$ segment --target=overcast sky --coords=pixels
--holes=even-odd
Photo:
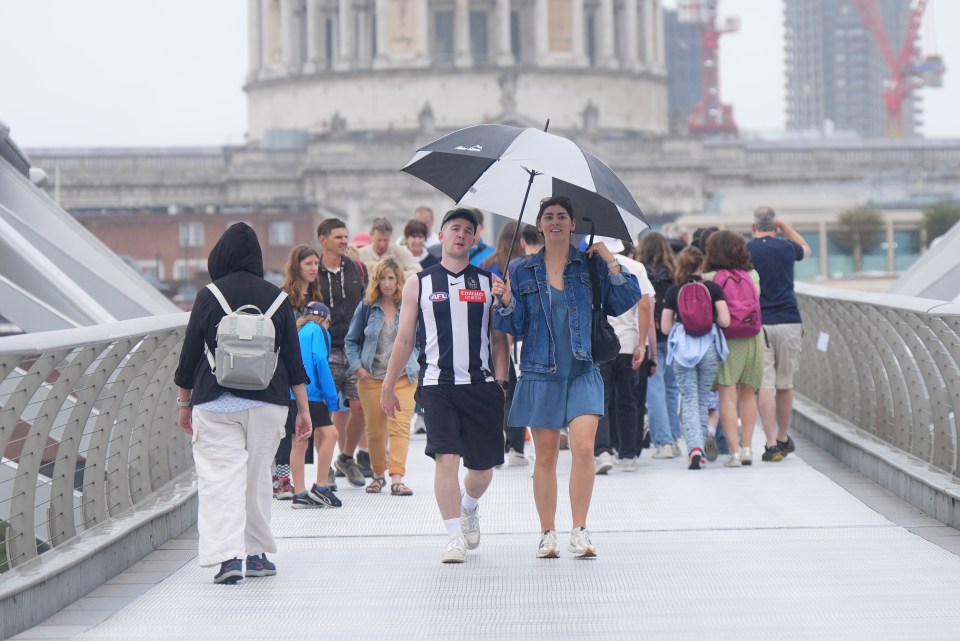
[[[13,137],[21,147],[184,145],[209,146],[243,142],[246,117],[243,84],[247,67],[246,2],[233,0],[0,0],[0,119],[11,127]],[[784,129],[783,28],[781,0],[720,0],[721,14],[739,16],[742,30],[721,39],[721,77],[723,100],[733,105],[737,124],[747,132],[771,132]],[[960,0],[932,0],[925,23],[924,48],[936,47],[948,69],[944,88],[923,90],[925,133],[931,137],[960,137],[960,39],[953,38],[945,25],[960,25]],[[935,18],[936,38],[929,29]]]

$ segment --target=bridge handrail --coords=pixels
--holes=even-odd
[[[131,508],[193,467],[188,438],[176,427],[175,387],[172,383],[189,314],[179,313],[89,327],[0,338],[0,529],[0,553],[0,571],[16,567]]]
[[[960,422],[960,304],[891,294],[844,291],[805,283],[796,287],[803,321],[802,353],[796,384],[799,393],[886,443],[956,477],[960,468]]]

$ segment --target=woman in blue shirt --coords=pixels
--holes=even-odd
[[[534,494],[543,534],[537,554],[538,558],[555,558],[559,554],[555,521],[557,494],[556,467],[559,451],[561,429],[569,425],[572,460],[569,489],[573,526],[568,549],[579,558],[596,557],[596,549],[585,526],[595,477],[594,444],[599,417],[603,414],[603,382],[591,354],[592,290],[588,261],[593,262],[600,281],[601,296],[607,315],[620,315],[635,305],[642,295],[636,277],[624,271],[603,243],[596,243],[583,253],[570,243],[576,224],[569,198],[558,196],[542,199],[535,224],[545,239],[545,247],[514,268],[509,274],[508,287],[494,321],[495,328],[523,340],[519,378],[507,424],[531,427],[535,447]]]

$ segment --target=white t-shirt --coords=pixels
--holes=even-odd
[[[631,309],[618,317],[608,316],[608,320],[619,338],[621,345],[620,354],[632,354],[640,344],[638,321],[638,306],[634,305]],[[639,262],[618,254],[617,258],[622,267],[637,277],[642,295],[651,297],[651,301],[655,296],[655,290],[648,278],[645,266]]]

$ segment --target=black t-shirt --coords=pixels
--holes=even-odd
[[[678,297],[681,286],[674,285],[667,290],[663,308],[673,310],[675,317],[675,322],[682,323],[678,309]],[[713,303],[724,300],[723,290],[719,285],[712,281],[705,281],[700,277],[694,277],[694,280],[701,282],[706,286]],[[714,307],[714,320],[716,320],[716,311]]]

